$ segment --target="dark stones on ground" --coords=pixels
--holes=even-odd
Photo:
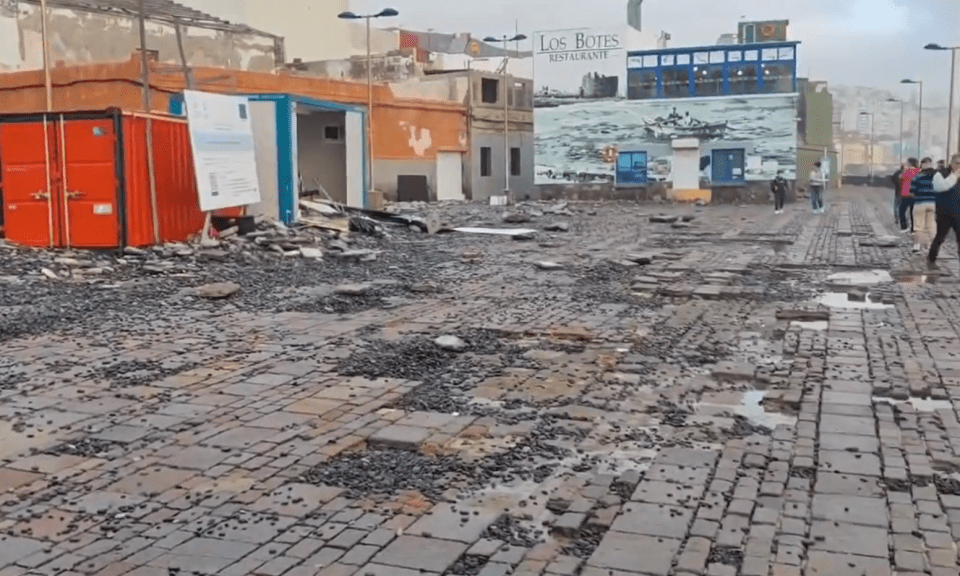
[[[742,549],[737,548],[714,546],[710,551],[707,560],[708,564],[721,564],[734,567],[739,570],[744,560],[744,554]]]
[[[543,229],[548,232],[568,232],[570,228],[569,224],[565,222],[559,222],[546,225]]]
[[[76,441],[68,442],[61,444],[49,449],[47,452],[54,455],[63,455],[78,456],[88,458],[92,458],[121,446],[121,444],[117,442],[92,438],[84,438]]]
[[[531,528],[522,524],[517,518],[508,514],[505,514],[500,517],[486,529],[481,537],[483,539],[499,540],[511,546],[515,546],[528,548],[532,548],[538,544],[541,539],[541,535]]]
[[[474,576],[479,575],[490,559],[484,556],[465,554],[445,572],[446,574],[460,576]]]

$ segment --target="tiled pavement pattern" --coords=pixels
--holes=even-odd
[[[827,214],[813,217],[801,203],[777,217],[766,207],[583,206],[568,232],[534,244],[494,238],[440,236],[417,241],[417,249],[446,254],[423,278],[442,285],[439,293],[345,314],[235,310],[225,303],[205,308],[170,297],[168,313],[144,325],[113,324],[111,334],[46,333],[4,341],[0,354],[0,576],[43,575],[404,576],[468,575],[957,576],[960,535],[960,370],[955,245],[944,246],[942,276],[925,276],[907,247],[879,247],[892,231],[885,192],[853,188],[835,196]],[[866,286],[871,298],[831,274],[867,270],[890,271],[899,282]],[[687,227],[651,223],[641,213],[696,214]],[[456,334],[469,343],[463,354],[441,352],[431,340]],[[545,259],[566,265],[564,270],[538,271],[532,264]],[[834,308],[817,305],[822,292],[841,293]]]

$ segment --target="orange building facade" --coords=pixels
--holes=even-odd
[[[465,106],[452,102],[396,98],[388,86],[375,84],[373,93],[371,153],[374,161],[375,177],[374,188],[389,193],[396,190],[396,177],[400,174],[435,175],[438,154],[470,150]],[[53,111],[87,111],[114,108],[135,111],[143,109],[140,55],[135,52],[128,61],[75,66],[58,66],[51,68]],[[291,94],[316,100],[368,107],[368,89],[364,83],[294,75],[288,72],[271,73],[211,68],[192,68],[195,89],[208,92],[231,94]],[[46,110],[46,96],[43,70],[0,73],[0,114],[39,112]],[[168,112],[172,98],[177,98],[186,87],[186,79],[180,70],[171,72],[168,64],[150,62],[151,112]]]

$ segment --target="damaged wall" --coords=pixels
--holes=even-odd
[[[466,150],[468,140],[465,107],[459,103],[396,98],[388,86],[376,85],[373,90],[375,108],[372,117],[374,140],[372,150],[374,158],[394,160],[435,160],[438,150]],[[105,64],[54,67],[52,71],[54,110],[90,110],[118,107],[129,110],[141,109],[140,71],[139,58],[135,53],[125,62]],[[368,100],[366,84],[281,73],[277,74],[216,68],[196,68],[194,72],[198,89],[215,93],[238,94],[291,94],[313,99],[366,107]],[[42,69],[0,74],[0,99],[6,112],[36,112],[46,109]],[[168,112],[171,97],[182,93],[185,87],[184,74],[172,72],[164,64],[153,64],[151,76],[152,95],[151,110]]]
[[[131,52],[139,49],[139,33],[136,19],[61,9],[48,9],[50,63],[62,62],[67,65],[127,60]],[[274,38],[260,35],[227,33],[195,28],[183,28],[184,49],[188,63],[192,66],[219,66],[247,70],[273,70],[277,64],[278,50]],[[18,70],[42,68],[43,60],[40,9],[20,2],[18,10],[0,10],[0,70]],[[148,49],[159,51],[159,61],[179,66],[180,58],[173,26],[147,22]],[[279,53],[282,62],[282,41]]]

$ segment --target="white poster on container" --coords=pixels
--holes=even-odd
[[[540,104],[556,104],[571,100],[587,100],[621,98],[626,94],[626,77],[627,39],[623,27],[607,29],[592,29],[588,28],[534,32],[534,68],[535,96]]]
[[[261,199],[257,169],[253,132],[249,112],[248,98],[244,97],[189,91],[185,91],[184,95],[196,173],[201,211],[209,211],[258,203]]]

